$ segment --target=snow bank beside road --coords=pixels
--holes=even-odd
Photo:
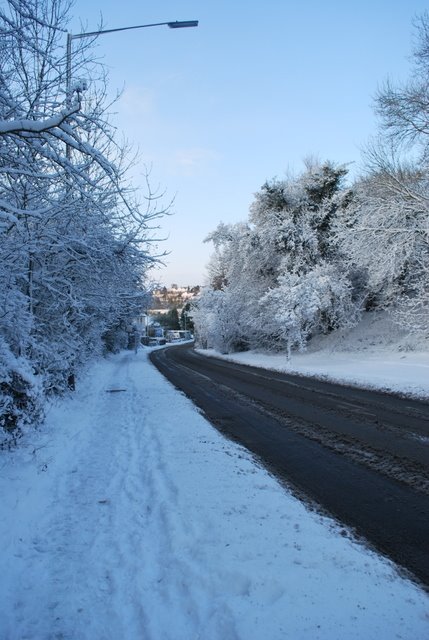
[[[349,330],[338,331],[326,336],[319,336],[309,343],[308,351],[304,353],[294,353],[288,362],[285,354],[270,354],[253,351],[224,355],[212,350],[198,350],[204,355],[219,357],[238,363],[307,376],[314,376],[353,385],[402,393],[429,399],[429,343],[427,339],[410,336],[391,321],[386,312],[365,313],[359,325]]]
[[[402,393],[423,398],[429,398],[429,353],[425,352],[400,354],[390,353],[333,352],[323,351],[311,353],[294,354],[288,363],[284,354],[267,354],[250,351],[241,353],[222,355],[213,350],[197,350],[203,355],[216,357],[243,364],[290,373],[321,378],[346,384],[351,384],[367,388],[371,388]]]
[[[0,600],[0,637],[8,640],[66,638],[77,640],[191,640],[345,640],[426,640],[429,634],[429,598],[413,584],[399,575],[393,565],[344,536],[336,524],[309,511],[238,446],[224,439],[148,362],[145,352],[121,354],[97,365],[72,399],[64,400],[51,410],[44,432],[28,434],[18,452],[0,454]],[[106,394],[106,389],[125,390]]]

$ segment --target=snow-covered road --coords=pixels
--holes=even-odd
[[[426,594],[398,574],[394,566],[347,537],[341,526],[308,510],[263,469],[239,446],[224,439],[149,363],[143,351],[136,355],[126,352],[95,365],[73,396],[53,406],[41,433],[28,433],[19,451],[0,453],[0,640],[84,639],[89,640],[344,640],[392,640],[426,640],[429,636],[429,602]]]

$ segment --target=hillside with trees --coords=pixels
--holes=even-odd
[[[153,310],[162,310],[176,308],[181,309],[188,303],[200,294],[200,285],[181,287],[174,284],[169,287],[156,288],[152,293],[151,308]]]
[[[276,351],[304,350],[310,338],[355,325],[367,310],[384,310],[410,332],[427,335],[429,314],[429,237],[428,226],[429,198],[428,166],[429,162],[429,14],[424,14],[417,22],[418,43],[414,53],[413,75],[407,84],[397,87],[386,81],[376,95],[376,113],[379,119],[379,133],[365,151],[365,173],[351,184],[347,182],[347,166],[307,159],[302,174],[267,181],[256,194],[247,221],[235,224],[220,224],[206,239],[214,245],[214,253],[208,266],[209,285],[194,306],[193,316],[200,346],[215,349],[224,353],[260,348]]]

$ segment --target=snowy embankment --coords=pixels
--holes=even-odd
[[[224,355],[212,350],[198,350],[204,355],[218,357],[243,364],[307,376],[313,376],[365,388],[371,388],[395,392],[422,398],[429,398],[429,340],[411,336],[397,327],[385,313],[366,313],[358,326],[353,329],[335,332],[327,336],[320,336],[311,341],[306,353],[294,353],[288,362],[284,354],[270,354],[253,351]]]
[[[349,538],[338,524],[307,509],[239,446],[224,439],[181,393],[177,392],[148,362],[146,353],[122,353],[94,366],[73,397],[53,405],[42,431],[26,433],[17,451],[0,453],[0,602],[0,637],[5,640],[32,639],[115,640],[318,640],[426,640],[429,636],[429,603],[426,593],[398,573],[394,565]]]

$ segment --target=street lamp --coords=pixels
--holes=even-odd
[[[163,26],[167,26],[172,29],[182,28],[197,27],[199,23],[198,20],[192,20],[188,21],[175,21],[155,23],[118,28],[79,33],[80,34],[75,34],[67,33],[66,66],[66,89],[67,101],[70,101],[71,77],[71,49],[73,40],[116,32],[152,27]]]

